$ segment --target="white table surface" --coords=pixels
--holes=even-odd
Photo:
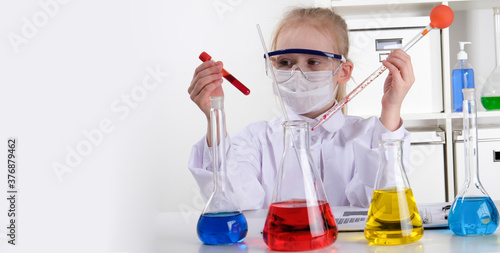
[[[243,242],[235,245],[213,246],[202,244],[197,235],[196,228],[200,212],[176,212],[160,213],[155,220],[156,234],[155,243],[154,247],[156,252],[197,252],[201,253],[222,252],[271,252],[263,240],[261,232],[264,226],[265,218],[267,214],[267,210],[260,210],[258,211],[248,211],[244,212],[249,228],[248,233]],[[449,229],[424,230],[424,235],[419,241],[410,244],[393,246],[379,246],[369,245],[362,232],[339,232],[337,240],[332,246],[322,249],[308,252],[334,253],[351,252],[436,252],[444,253],[447,252],[470,252],[474,253],[483,252],[500,252],[500,228],[492,235],[473,237],[463,237],[454,235]]]

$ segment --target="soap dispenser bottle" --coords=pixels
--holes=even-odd
[[[467,88],[475,88],[474,79],[474,72],[472,66],[467,62],[468,56],[464,49],[466,44],[471,44],[471,42],[459,42],[460,50],[457,56],[458,63],[454,67],[452,74],[452,81],[453,103],[453,112],[463,112],[463,96],[462,89]]]

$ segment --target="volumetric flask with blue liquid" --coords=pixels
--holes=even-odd
[[[478,172],[477,118],[477,114],[475,95],[475,89],[463,89],[464,98],[463,105],[463,131],[465,159],[466,178],[451,207],[448,218],[448,223],[449,227],[456,235],[463,236],[476,236],[492,234],[496,231],[499,223],[499,217],[497,209],[495,205],[480,182]]]
[[[226,167],[225,144],[225,115],[223,105],[223,97],[210,97],[211,107],[210,119],[213,173],[214,185],[212,194],[207,203],[199,219],[197,226],[197,232],[200,239],[204,244],[211,245],[228,245],[237,243],[243,241],[246,236],[248,229],[247,221],[242,212],[229,195],[228,190],[228,183]]]

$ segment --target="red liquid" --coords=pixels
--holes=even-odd
[[[300,251],[313,250],[327,247],[331,245],[336,241],[338,232],[332,212],[328,203],[324,201],[320,201],[318,206],[313,206],[307,207],[306,200],[295,200],[276,203],[271,204],[269,210],[264,228],[263,235],[264,240],[271,250],[286,251]]]
[[[232,75],[223,68],[221,72],[222,72],[223,77],[227,80],[235,87],[241,92],[245,95],[249,95],[250,94],[250,90],[239,81]],[[208,54],[206,52],[202,52],[199,56],[199,59],[205,62],[212,59],[212,57]]]
[[[250,90],[239,81],[232,75],[229,73],[224,69],[222,69],[222,73],[224,78],[229,81],[232,85],[242,92],[244,95],[248,95],[250,94]]]

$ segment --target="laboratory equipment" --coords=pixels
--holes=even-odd
[[[328,247],[336,241],[338,232],[336,223],[324,190],[323,185],[311,155],[309,140],[309,125],[306,121],[298,120],[283,122],[284,132],[284,148],[281,163],[277,175],[271,202],[263,231],[263,239],[271,250],[284,251],[300,251],[313,250]]]
[[[379,149],[380,153],[379,166],[376,178],[364,234],[369,243],[375,245],[397,245],[411,243],[418,240],[422,237],[424,232],[420,214],[418,210],[414,196],[407,178],[402,159],[402,150],[403,140],[385,140],[379,142]]]
[[[479,180],[478,167],[477,118],[477,113],[475,95],[475,89],[463,89],[463,115],[464,155],[466,174],[465,181],[457,195],[453,203],[449,213],[448,220],[449,227],[456,235],[465,236],[474,236],[492,234],[497,229],[499,222],[499,215],[496,207]]]
[[[222,72],[223,77],[228,81],[241,92],[245,95],[249,95],[250,94],[250,90],[238,80],[231,74],[223,68],[221,72]],[[202,52],[198,58],[204,62],[205,62],[212,59],[212,58],[208,53],[204,52]]]
[[[459,42],[460,50],[457,55],[457,62],[452,72],[452,81],[453,103],[453,112],[462,112],[463,99],[463,95],[462,90],[465,88],[475,88],[474,79],[474,72],[471,64],[467,61],[468,57],[467,53],[465,51],[465,44],[471,44],[471,42]]]
[[[489,196],[494,200],[500,200],[500,191],[496,190],[498,186],[498,180],[500,177],[500,126],[496,125],[491,125],[484,125],[478,128],[478,165],[480,169],[481,179],[481,183],[484,188],[489,190],[488,191]],[[465,180],[466,173],[464,159],[464,154],[463,129],[458,129],[453,131],[454,154],[455,180],[458,191],[461,185]],[[477,106],[479,109],[479,98],[476,97]]]
[[[354,67],[351,73],[351,80],[345,84],[347,94],[358,85],[355,81],[363,81],[369,73],[378,68],[383,60],[395,49],[400,49],[422,29],[422,24],[429,24],[429,16],[406,17],[394,17],[386,22],[373,22],[373,16],[349,22],[349,58],[354,62]],[[441,32],[435,31],[428,34],[411,48],[410,52],[415,80],[408,95],[405,97],[400,110],[402,114],[423,114],[442,113],[444,107],[442,99],[443,91],[442,85],[435,85],[443,82],[441,47]],[[383,106],[381,102],[384,94],[385,79],[389,75],[386,70],[364,90],[357,95],[353,102],[344,107],[342,111],[347,110],[349,115],[365,117],[369,115],[379,115]],[[337,101],[341,101],[345,97],[341,96]]]
[[[278,93],[278,99],[286,121],[290,120],[289,119],[288,116],[282,97],[281,92],[278,86],[278,81],[276,75],[276,74],[272,69],[271,71],[271,76],[273,80],[273,88],[277,95]],[[261,42],[265,56],[265,60],[267,65],[271,65],[270,60],[270,59],[266,45],[259,24],[256,25],[256,26]]]
[[[213,245],[221,245],[237,243],[243,241],[247,233],[248,229],[246,218],[242,212],[232,199],[228,192],[228,181],[226,168],[225,145],[225,136],[226,132],[225,125],[225,114],[223,104],[223,97],[210,97],[211,107],[210,118],[212,153],[213,177],[214,185],[212,194],[207,203],[199,219],[197,226],[197,232],[200,239],[204,244]]]
[[[443,5],[438,5],[431,10],[430,17],[431,22],[409,42],[401,49],[406,52],[408,50],[416,43],[434,28],[444,29],[451,25],[453,21],[454,16],[453,12],[449,6]],[[330,109],[326,112],[322,118],[313,126],[312,130],[316,129],[317,127],[321,125],[327,120],[335,113],[342,108],[367,86],[387,69],[385,66],[382,65],[369,76],[359,85],[350,92],[344,99],[337,103]]]
[[[500,109],[500,7],[493,7],[494,17],[495,38],[496,60],[496,67],[489,76],[486,81],[483,87],[481,95],[481,102],[483,106],[486,110],[496,110]]]

